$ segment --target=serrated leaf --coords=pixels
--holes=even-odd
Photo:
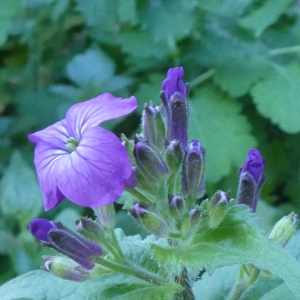
[[[94,0],[87,1],[83,0],[76,0],[77,5],[75,9],[80,12],[84,15],[86,19],[87,25],[94,27],[98,30],[102,32],[115,33],[118,31],[119,27],[118,12],[117,13],[118,1],[116,0],[100,0],[102,1]]]
[[[108,57],[105,53],[90,49],[82,54],[77,55],[68,63],[67,68],[67,73],[69,77],[72,81],[80,86],[86,85],[89,81],[104,82],[108,79],[113,76],[115,69],[113,60]]]
[[[201,144],[206,150],[206,162],[207,180],[211,182],[216,182],[229,173],[232,167],[241,167],[249,149],[255,146],[256,142],[254,138],[250,134],[251,127],[244,116],[240,114],[242,108],[240,104],[224,94],[211,85],[204,85],[195,91],[190,102],[190,125],[189,136],[190,140],[195,139],[199,140]]]
[[[296,133],[300,131],[299,113],[300,109],[300,103],[299,99],[300,91],[300,64],[294,63],[287,67],[283,67],[274,64],[273,68],[270,72],[269,76],[254,86],[251,91],[252,96],[257,108],[262,115],[270,119],[273,123],[278,125],[282,130],[288,133]]]
[[[191,31],[195,18],[193,9],[194,7],[194,3],[183,0],[158,0],[150,3],[149,5],[145,5],[142,12],[142,18],[144,27],[151,30],[155,40],[161,40],[170,39],[174,41],[187,35]]]
[[[179,287],[174,284],[168,284],[159,286],[149,284],[143,281],[127,275],[113,274],[99,278],[99,277],[80,283],[62,279],[44,271],[34,271],[18,277],[8,282],[0,287],[1,300],[13,300],[17,298],[25,297],[34,300],[38,300],[42,299],[49,300],[59,300],[63,299],[74,300],[82,299],[89,300],[109,300],[126,299],[124,300],[141,299],[145,300],[162,299],[171,300],[174,293],[178,291]]]
[[[281,247],[277,244],[267,239],[261,232],[257,225],[256,217],[250,213],[249,209],[243,205],[239,205],[231,208],[226,215],[219,227],[214,230],[210,230],[204,225],[198,232],[193,242],[189,245],[178,247],[162,247],[155,245],[152,246],[154,253],[153,257],[158,259],[162,263],[167,264],[172,268],[177,269],[184,265],[190,268],[194,274],[205,267],[210,275],[215,269],[220,267],[238,264],[252,264],[261,269],[270,271],[285,281],[285,282],[295,295],[300,297],[300,271],[300,264]]]
[[[261,7],[257,8],[248,15],[242,18],[239,23],[243,27],[254,31],[255,36],[258,37],[264,32],[264,30],[277,21],[281,14],[285,12],[287,8],[294,0],[279,0],[275,1],[269,0],[263,3]]]
[[[251,86],[255,83],[261,78],[267,70],[268,65],[268,61],[264,57],[256,56],[252,56],[248,56],[234,57],[232,56],[225,58],[216,66],[215,73],[213,78],[215,83],[219,85],[222,89],[226,91],[233,97],[239,97],[243,95],[248,92]]]
[[[19,152],[16,152],[12,155],[10,163],[0,183],[0,205],[2,213],[8,216],[15,217],[23,226],[27,226],[28,222],[39,214],[42,209],[42,195],[34,171],[30,169],[24,161]]]

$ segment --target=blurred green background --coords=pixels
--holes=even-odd
[[[191,116],[190,139],[198,139],[206,150],[207,168],[207,196],[219,189],[231,189],[233,197],[236,193],[238,173],[250,147],[257,147],[266,159],[266,180],[257,212],[264,218],[262,225],[267,231],[277,219],[293,210],[300,214],[299,198],[300,183],[300,2],[290,0],[243,1],[233,0],[22,0],[0,0],[0,179],[0,283],[25,272],[39,267],[42,263],[41,255],[50,251],[41,248],[39,244],[28,232],[27,225],[32,218],[41,217],[54,220],[62,220],[71,227],[80,215],[91,215],[91,211],[76,206],[66,200],[51,212],[43,213],[42,198],[33,166],[33,145],[27,139],[28,134],[41,129],[63,118],[68,108],[74,103],[92,98],[103,92],[110,92],[123,98],[134,94],[139,100],[139,109],[129,117],[108,123],[104,126],[118,135],[122,132],[131,137],[139,128],[139,119],[144,103],[152,100],[158,105],[162,81],[169,67],[183,66],[185,70],[184,81],[191,83]],[[125,227],[128,221],[126,214],[119,212],[119,223],[129,234],[138,231],[131,223]]]

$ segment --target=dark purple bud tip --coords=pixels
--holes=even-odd
[[[48,233],[50,229],[56,228],[55,223],[52,222],[45,219],[33,219],[29,224],[29,229],[32,235],[36,237],[38,239],[42,241],[46,241],[49,242],[49,240]]]
[[[162,90],[165,91],[167,98],[169,98],[176,92],[178,92],[185,96],[186,96],[186,88],[182,80],[182,79],[184,75],[184,71],[183,67],[178,67],[174,68],[170,68],[167,73],[167,78],[163,81],[162,86]]]
[[[264,158],[261,156],[260,152],[256,149],[250,149],[248,153],[248,155],[245,161],[244,165],[241,170],[241,173],[246,172],[248,171],[250,175],[252,175],[256,182],[257,183],[258,183],[263,173],[265,162]]]

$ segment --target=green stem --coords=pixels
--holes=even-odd
[[[151,204],[152,206],[153,202],[152,202],[140,192],[138,190],[134,189],[127,189],[125,190],[133,196],[136,197],[139,201],[147,204]]]
[[[250,278],[248,280],[246,279],[242,279],[244,273],[243,266],[241,266],[239,271],[238,280],[239,281],[234,288],[230,294],[231,296],[228,298],[231,300],[239,300],[246,289],[247,289],[255,283],[259,277],[261,270],[255,267],[254,268]]]
[[[275,49],[269,51],[267,55],[270,56],[275,56],[279,55],[290,54],[299,53],[300,51],[300,46],[294,46],[290,47],[287,47]]]
[[[163,285],[168,283],[166,280],[160,277],[147,272],[143,270],[138,269],[135,267],[127,265],[120,264],[107,260],[102,257],[97,257],[95,261],[95,262],[100,264],[105,267],[119,273],[128,274],[126,275],[134,276],[147,282],[156,284],[157,285]]]
[[[190,82],[190,87],[193,88],[196,86],[209,79],[215,74],[215,69],[211,69],[197,77]]]

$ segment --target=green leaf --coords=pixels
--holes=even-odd
[[[86,53],[76,55],[67,65],[67,73],[70,79],[75,83],[80,86],[87,84],[90,80],[97,80],[97,82],[103,82],[113,76],[115,69],[114,63],[111,58],[108,57],[105,53],[90,49],[85,52]]]
[[[134,0],[118,0],[118,4],[117,8],[119,17],[121,22],[130,23],[131,25],[135,25],[137,22],[137,18],[136,1]]]
[[[231,56],[223,59],[216,67],[216,71],[214,77],[214,82],[219,85],[222,89],[226,91],[233,97],[239,97],[247,93],[252,85],[258,81],[263,75],[266,72],[268,64],[267,60],[265,58],[258,56],[254,56],[246,55],[248,56],[235,57]]]
[[[248,15],[244,17],[240,20],[240,25],[248,29],[253,30],[256,37],[259,37],[264,31],[264,30],[277,21],[277,20],[286,10],[289,5],[295,1],[291,0],[279,0],[275,1],[269,0],[264,2],[262,6],[257,9],[253,11]]]
[[[117,13],[118,1],[116,0],[100,0],[102,1],[94,0],[87,1],[83,0],[76,0],[77,5],[76,6],[76,10],[81,12],[85,16],[86,20],[88,26],[96,27],[100,32],[116,33],[119,28],[118,11]]]
[[[254,138],[249,133],[251,129],[250,125],[244,116],[240,114],[242,108],[240,104],[235,101],[218,90],[213,86],[208,84],[200,87],[193,95],[190,104],[190,140],[194,139],[198,139],[203,147],[206,149],[206,160],[207,180],[211,182],[216,182],[229,173],[232,167],[241,167],[249,149],[255,146],[256,142]]]
[[[141,299],[145,300],[162,299],[172,299],[173,294],[178,291],[179,287],[174,284],[168,284],[160,286],[152,285],[128,275],[112,274],[107,276],[99,277],[80,283],[66,280],[56,277],[51,274],[44,271],[33,271],[10,281],[0,287],[1,300],[12,300],[24,297],[34,300],[38,300],[42,299],[49,300],[59,300],[63,299],[74,300],[82,299],[89,300],[124,300]]]
[[[1,6],[0,15],[0,46],[4,45],[8,36],[9,29],[12,21],[12,16],[13,16],[19,11],[21,7],[20,2],[19,0],[12,0],[8,1],[4,0],[0,0],[0,8]]]
[[[281,247],[277,244],[267,239],[261,232],[257,225],[256,215],[250,213],[249,208],[243,205],[239,205],[231,208],[218,228],[214,230],[209,230],[204,218],[203,224],[196,235],[194,241],[189,245],[184,245],[176,247],[162,247],[155,245],[152,246],[154,253],[153,257],[158,259],[160,263],[168,264],[170,268],[177,270],[183,265],[189,267],[194,274],[205,267],[209,274],[213,273],[215,269],[220,267],[238,264],[252,264],[261,269],[270,271],[285,281],[288,286],[296,296],[300,296],[300,271],[300,264]]]
[[[192,28],[193,24],[195,20],[195,15],[193,9],[195,5],[191,2],[183,0],[158,0],[148,5],[144,5],[142,12],[142,18],[144,27],[150,29],[156,41],[157,40],[163,40],[168,39],[170,43],[170,47],[174,47],[173,43],[178,39],[183,37],[189,34]]]
[[[300,109],[300,103],[299,99],[300,91],[300,64],[294,63],[285,68],[275,64],[268,77],[267,77],[252,88],[251,93],[258,110],[264,116],[270,119],[273,123],[278,125],[282,130],[288,133],[296,133],[300,131],[299,113]]]
[[[224,300],[229,293],[236,280],[238,272],[238,266],[228,266],[230,267],[225,267],[217,269],[211,276],[206,272],[202,275],[201,279],[193,283],[193,290],[196,300]]]
[[[162,88],[161,86],[162,82],[165,78],[165,76],[161,74],[158,74],[154,73],[149,76],[149,82],[142,83],[139,87],[139,88],[135,93],[136,96],[138,100],[139,105],[138,112],[141,112],[143,108],[145,103],[149,103],[151,99],[154,103],[159,104],[157,103],[162,102],[159,99],[159,94]]]
[[[283,299],[287,299],[291,300],[298,299],[300,298],[295,296],[296,295],[291,294],[291,292],[288,288],[286,284],[281,284],[283,285],[278,286],[261,297],[260,300],[266,300]],[[244,300],[250,300],[255,299],[250,297],[246,299]]]
[[[34,172],[27,165],[19,152],[16,152],[12,155],[10,163],[0,183],[0,205],[2,213],[8,216],[15,217],[23,226],[27,226],[28,222],[39,214],[42,208],[42,195]]]

